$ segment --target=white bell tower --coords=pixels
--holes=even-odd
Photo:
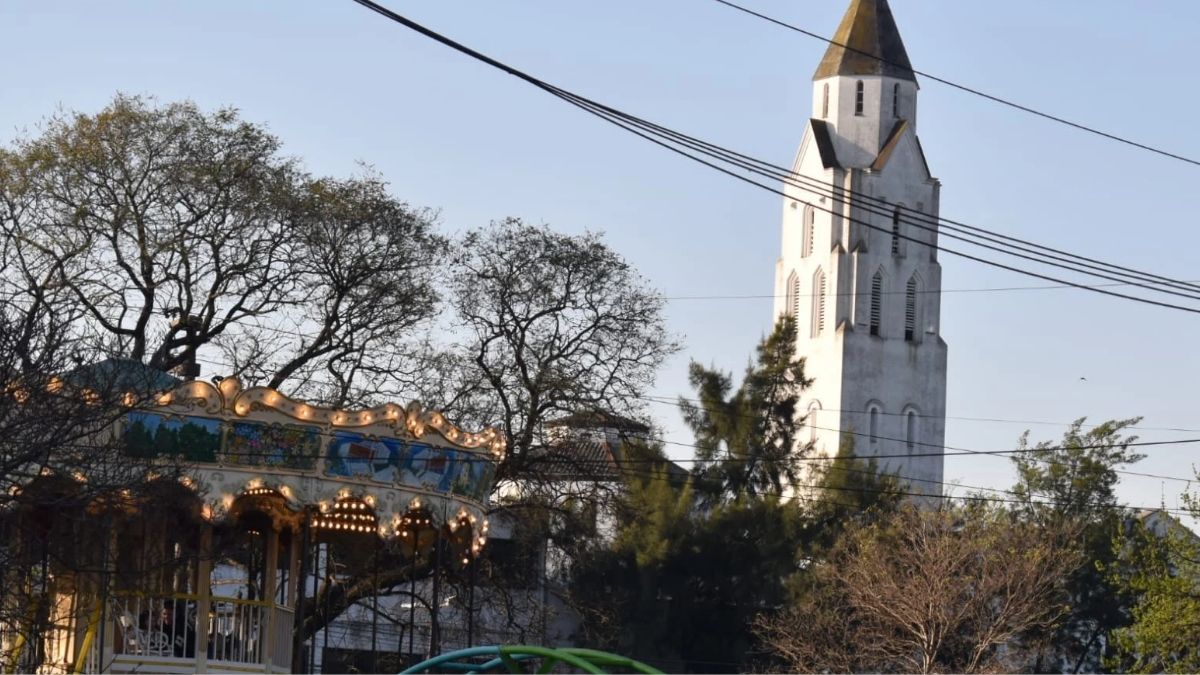
[[[813,108],[793,168],[793,179],[807,187],[787,186],[782,218],[782,254],[777,264],[775,314],[795,314],[798,327],[797,354],[807,358],[806,374],[816,379],[802,404],[818,454],[834,454],[848,432],[858,457],[882,456],[879,467],[907,478],[910,490],[938,495],[943,477],[947,347],[940,335],[941,272],[936,249],[940,183],[930,173],[916,133],[918,84],[886,0],[852,0],[833,40],[853,49],[831,45],[814,74]]]

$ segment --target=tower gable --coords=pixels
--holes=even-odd
[[[898,120],[869,169],[874,172],[882,172],[890,166],[895,165],[894,171],[928,180],[933,178],[928,166],[918,138],[906,120]]]

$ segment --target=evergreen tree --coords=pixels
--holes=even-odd
[[[796,325],[793,316],[782,316],[773,330],[758,346],[756,362],[748,367],[741,386],[734,392],[730,374],[708,369],[693,361],[689,370],[689,379],[697,394],[697,402],[681,399],[680,404],[684,418],[695,434],[697,449],[697,485],[708,502],[768,494],[781,495],[786,485],[796,482],[800,459],[812,446],[798,441],[799,432],[805,417],[797,415],[800,394],[812,383],[804,374],[804,359],[795,357]]]
[[[1075,421],[1058,443],[1045,442],[1029,447],[1027,433],[1021,438],[1019,449],[1027,451],[1013,456],[1019,479],[1013,490],[1025,503],[1017,508],[1024,518],[1047,527],[1060,527],[1070,524],[1079,529],[1078,548],[1087,564],[1080,565],[1070,576],[1068,587],[1071,609],[1065,620],[1052,632],[1030,637],[1043,645],[1032,667],[1037,670],[1095,671],[1102,667],[1110,632],[1128,624],[1130,609],[1126,599],[1102,570],[1117,562],[1111,540],[1129,514],[1117,501],[1115,494],[1119,468],[1143,459],[1128,446],[1136,437],[1123,435],[1124,430],[1138,422],[1140,418],[1109,421],[1084,431],[1085,419]]]

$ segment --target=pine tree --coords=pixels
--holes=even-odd
[[[797,415],[800,394],[813,382],[804,375],[804,359],[795,357],[796,326],[793,316],[782,316],[772,332],[758,345],[756,362],[748,367],[741,386],[734,392],[730,374],[706,368],[693,361],[689,370],[689,381],[696,391],[697,402],[681,399],[680,404],[685,420],[693,430],[697,443],[697,486],[709,502],[768,494],[781,495],[786,485],[797,481],[800,458],[811,450],[811,444],[799,443],[798,433],[806,418]]]

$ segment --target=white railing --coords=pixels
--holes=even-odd
[[[291,670],[293,630],[295,618],[293,609],[285,607],[275,606],[272,610],[274,614],[274,622],[272,631],[271,665],[277,669],[282,668]]]
[[[164,657],[194,658],[197,644],[196,597],[187,595],[159,596],[136,594],[115,597],[112,606],[114,631],[113,642],[113,656]],[[206,622],[201,621],[200,626],[205,627]]]
[[[262,648],[266,633],[266,619],[270,604],[262,601],[252,601],[214,596],[211,601],[208,657],[210,661],[221,661],[262,664]]]
[[[139,594],[123,596],[114,599],[112,611],[115,628],[113,651],[115,657],[145,657],[195,660],[203,631],[205,656],[209,662],[223,662],[262,665],[267,627],[266,621],[272,606],[268,602],[218,596],[211,597],[208,617],[196,617],[199,597],[190,595],[152,596]],[[291,609],[275,608],[276,616],[276,645],[272,652],[273,657],[290,658]],[[278,638],[284,629],[289,633],[280,648]]]

